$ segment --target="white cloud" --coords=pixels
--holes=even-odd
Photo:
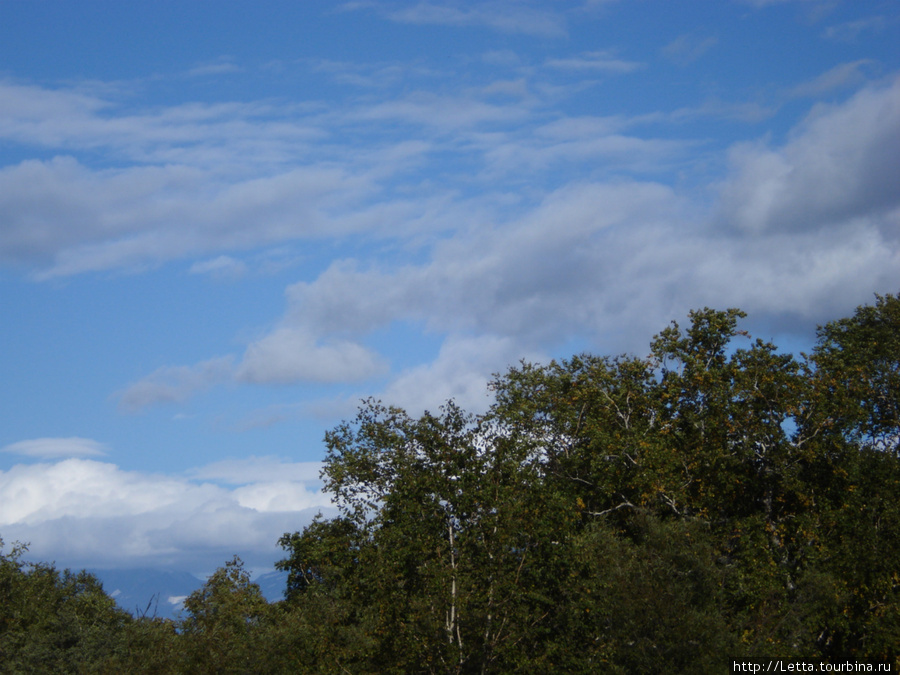
[[[275,385],[303,382],[328,383],[361,381],[383,374],[387,371],[387,363],[378,354],[351,340],[335,338],[317,338],[307,327],[286,325],[278,328],[248,345],[240,361],[236,365],[234,355],[219,357],[188,366],[164,366],[115,394],[121,411],[136,412],[150,406],[184,402],[196,394],[216,386],[232,383]],[[240,426],[246,428],[266,426],[267,420],[251,419],[243,422]],[[276,420],[284,415],[276,414]]]
[[[300,511],[318,506],[320,501],[305,486],[281,480],[264,483],[257,483],[236,488],[233,493],[235,499],[240,506],[262,513]]]
[[[613,135],[635,124],[638,120],[619,115],[614,116],[590,116],[568,117],[550,122],[536,128],[534,132],[537,136],[566,141],[577,141]]]
[[[900,83],[866,88],[843,104],[817,107],[780,148],[742,144],[731,148],[732,176],[722,187],[715,218],[668,186],[644,181],[589,181],[568,184],[535,200],[451,201],[441,216],[471,225],[447,227],[448,235],[433,242],[423,262],[385,268],[371,262],[336,260],[314,280],[296,283],[287,289],[287,309],[277,328],[249,346],[234,374],[239,381],[270,384],[301,381],[355,381],[385,374],[384,360],[361,343],[365,336],[398,320],[415,324],[444,341],[438,360],[393,373],[382,394],[414,408],[455,397],[477,407],[486,378],[523,355],[551,354],[575,335],[599,352],[644,351],[650,334],[699,306],[739,306],[754,312],[796,316],[811,323],[866,300],[872,288],[889,288],[899,281],[897,239],[900,192],[894,158],[900,155]],[[485,157],[500,164],[542,168],[557,156],[599,153],[621,143],[623,155],[665,158],[667,149],[613,132],[637,121],[617,118],[581,118],[555,121],[536,130],[530,145],[511,145],[508,159]]]
[[[509,220],[461,230],[434,245],[428,262],[386,271],[349,261],[336,262],[315,280],[288,288],[288,315],[317,334],[364,333],[398,320],[417,322],[445,338],[439,359],[396,374],[381,395],[416,410],[454,396],[477,409],[487,376],[520,356],[545,354],[561,346],[568,336],[581,336],[603,353],[644,350],[651,334],[699,306],[740,306],[752,312],[799,317],[807,328],[866,299],[873,288],[890,288],[900,280],[897,240],[896,173],[889,170],[896,150],[894,87],[866,90],[843,105],[819,109],[794,131],[785,149],[761,153],[738,146],[734,152],[737,179],[724,188],[719,220],[710,223],[706,214],[666,186],[635,182],[573,184],[549,194],[536,206]],[[804,206],[765,201],[766,189],[789,195],[788,185],[824,168],[820,154],[841,165],[833,178],[851,182],[850,191],[821,194],[821,190],[795,190],[791,197]],[[767,208],[793,213],[822,213],[835,195],[844,197],[829,214],[815,221],[783,219],[777,228]],[[758,226],[739,232],[722,226],[721,213],[740,214]],[[618,121],[580,121],[574,125],[603,131]],[[562,122],[547,133],[558,137],[569,133]],[[867,176],[858,184],[853,182],[856,170]],[[751,195],[740,203],[737,194]]]
[[[330,498],[319,491],[319,480],[309,480],[309,466],[279,462],[284,474],[277,480],[254,480],[232,489],[193,479],[125,471],[113,464],[83,459],[71,459],[60,462],[18,465],[0,474],[0,503],[6,505],[0,513],[0,526],[5,540],[30,542],[30,556],[44,560],[65,559],[69,565],[95,567],[168,565],[203,572],[218,566],[230,554],[241,554],[251,561],[270,564],[277,554],[277,540],[284,532],[302,529],[320,509],[332,514]],[[273,465],[271,458],[261,458],[259,467],[246,459],[243,466],[257,479],[268,475]],[[197,470],[197,475],[228,473],[227,465]]]
[[[315,106],[223,103],[214,105],[187,104],[126,115],[117,103],[86,94],[2,83],[0,89],[0,139],[43,148],[57,155],[47,160],[28,160],[0,168],[0,261],[28,266],[39,280],[125,267],[139,268],[187,256],[212,256],[194,266],[193,271],[223,272],[230,252],[285,242],[363,233],[392,238],[416,228],[440,227],[453,216],[440,217],[455,187],[436,184],[425,189],[420,184],[398,191],[390,184],[396,177],[429,161],[432,153],[449,150],[457,156],[480,150],[476,145],[465,149],[443,135],[489,126],[527,123],[531,110],[519,102],[499,104],[481,99],[492,96],[478,89],[438,94],[422,90],[330,110]],[[79,154],[86,149],[101,156],[117,168],[101,168],[86,164]],[[377,129],[373,122],[395,122]],[[237,262],[227,270],[241,272]]]
[[[864,89],[846,103],[832,106],[817,106],[784,147],[772,149],[761,143],[736,146],[731,153],[732,177],[722,188],[721,221],[744,232],[811,230],[858,218],[876,218],[891,230],[896,228],[895,216],[890,213],[900,206],[900,173],[896,169],[900,148],[900,79],[883,86]]]
[[[0,168],[0,261],[29,266],[35,279],[48,279],[123,267],[140,268],[176,258],[205,256],[190,268],[193,273],[240,275],[245,267],[230,252],[304,239],[319,239],[359,233],[385,238],[452,229],[472,215],[455,196],[471,177],[467,171],[447,181],[403,184],[405,172],[434,166],[448,157],[483,164],[485,173],[547,171],[560,162],[602,159],[631,171],[651,170],[678,149],[680,144],[611,133],[584,138],[534,140],[530,132],[540,120],[538,94],[529,94],[529,83],[522,78],[504,85],[508,95],[511,83],[520,96],[497,98],[498,84],[437,93],[421,90],[366,101],[336,110],[272,104],[187,104],[126,115],[118,102],[83,93],[2,84],[9,105],[0,106],[0,138],[43,147],[60,154],[48,160],[30,160]],[[89,148],[113,161],[117,168],[97,168],[72,155]],[[622,68],[622,64],[600,52],[578,59],[581,66]]]
[[[678,223],[683,206],[670,189],[656,184],[624,182],[607,184],[589,183],[568,186],[550,194],[535,208],[509,223],[463,230],[437,244],[427,265],[401,267],[391,272],[364,270],[348,262],[334,264],[314,282],[297,284],[288,290],[289,315],[299,317],[316,332],[369,331],[398,319],[424,322],[429,330],[444,334],[468,331],[516,338],[521,345],[551,343],[574,330],[602,331],[600,317],[588,309],[616,275],[616,242],[629,227],[648,228],[663,222]]]
[[[637,281],[628,281],[631,274],[648,284],[646,273],[640,266],[642,238],[670,223],[677,227],[684,207],[670,189],[652,183],[576,184],[548,195],[539,206],[511,223],[462,231],[436,245],[428,263],[393,270],[363,269],[349,261],[334,264],[314,281],[289,287],[286,321],[302,322],[313,334],[368,333],[398,320],[422,324],[427,331],[445,336],[438,360],[397,373],[383,393],[384,399],[416,409],[435,406],[451,397],[479,409],[486,402],[485,385],[492,373],[502,371],[522,357],[538,358],[573,334],[609,337],[621,332],[612,325],[620,323],[607,305]],[[645,320],[632,325],[638,332],[646,326]],[[659,276],[667,271],[663,268],[650,271]]]
[[[308,149],[310,141],[322,139],[324,131],[306,122],[302,108],[292,107],[277,108],[264,103],[191,103],[135,112],[124,112],[122,95],[108,89],[104,98],[90,91],[70,88],[51,89],[0,80],[0,138],[18,143],[30,144],[60,152],[84,150],[102,150],[119,159],[141,162],[168,163],[234,170],[251,165],[282,163]]]
[[[637,265],[648,233],[682,223],[685,205],[668,187],[649,183],[574,184],[547,195],[540,204],[510,222],[463,229],[434,245],[428,262],[385,270],[374,267],[366,269],[350,261],[337,261],[313,281],[296,283],[287,289],[288,307],[277,328],[250,345],[229,377],[227,360],[189,367],[163,369],[127,389],[121,400],[135,408],[159,401],[180,399],[218,380],[266,384],[299,382],[354,382],[386,374],[387,368],[381,357],[355,340],[398,321],[411,322],[445,338],[438,361],[396,373],[384,394],[408,405],[437,404],[450,396],[477,406],[485,401],[484,386],[490,376],[525,356],[540,356],[575,333],[598,339],[621,332],[611,328],[608,305],[624,288],[631,273],[648,282],[643,269],[622,270],[623,265]],[[639,320],[634,328],[639,331],[647,324]]]
[[[0,260],[51,264],[36,275],[43,279],[126,266],[158,263],[174,258],[224,249],[245,249],[282,241],[339,234],[343,226],[366,228],[372,221],[341,218],[341,213],[358,205],[371,189],[369,181],[332,168],[303,167],[276,175],[227,183],[215,175],[184,167],[138,167],[122,170],[93,171],[70,158],[58,158],[48,162],[30,161],[0,170],[0,214],[6,224],[0,236]]]
[[[374,353],[362,346],[349,340],[331,339],[321,342],[304,328],[282,327],[248,346],[241,363],[236,371],[237,379],[245,382],[275,384],[303,381],[310,382],[335,382],[364,380],[384,372],[385,366]]]
[[[438,71],[419,65],[412,65],[400,62],[377,62],[367,61],[363,63],[325,59],[311,59],[307,61],[315,71],[331,75],[339,83],[361,87],[382,89],[391,85],[399,83],[408,83],[415,79],[433,80],[437,76],[443,75]]]
[[[103,444],[91,439],[76,437],[69,437],[65,438],[43,438],[20,441],[0,448],[0,452],[12,453],[30,457],[48,459],[72,457],[91,457],[102,456],[106,454],[106,448]]]
[[[411,415],[419,415],[428,410],[436,412],[441,405],[452,399],[464,409],[473,412],[484,412],[490,404],[488,385],[494,373],[503,372],[522,359],[534,362],[544,360],[546,355],[535,352],[523,352],[521,345],[513,338],[488,335],[473,338],[451,335],[444,343],[437,358],[433,361],[401,372],[386,388],[380,397],[386,404],[402,407]]]
[[[103,170],[64,156],[0,169],[0,258],[39,266],[43,278],[132,265],[152,264],[181,256],[204,256],[190,267],[191,274],[240,274],[246,265],[229,252],[304,238],[332,239],[356,233],[417,252],[389,265],[363,244],[358,260],[335,260],[323,273],[288,287],[285,316],[241,353],[191,365],[162,367],[118,394],[124,410],[165,402],[181,402],[207,388],[220,385],[357,382],[388,375],[385,392],[409,403],[455,396],[477,404],[485,377],[523,354],[548,355],[574,335],[602,352],[644,349],[649,334],[694,306],[750,303],[747,309],[803,313],[808,302],[834,290],[891,281],[897,230],[898,83],[865,88],[844,104],[816,107],[779,148],[765,142],[735,145],[730,152],[732,173],[721,188],[716,220],[711,224],[702,197],[647,180],[604,177],[668,172],[685,160],[689,143],[631,133],[638,125],[674,123],[712,116],[758,122],[773,113],[763,106],[710,100],[696,107],[629,117],[624,115],[567,117],[542,107],[555,96],[540,92],[533,75],[563,68],[575,73],[628,72],[642,65],[601,50],[544,62],[545,69],[521,69],[519,80],[435,92],[418,89],[368,98],[339,111],[258,104],[185,105],[122,116],[114,103],[83,93],[6,86],[12,95],[8,113],[0,113],[0,137],[66,148],[105,147],[111,154],[159,165]],[[411,322],[444,341],[438,361],[390,373],[386,358],[367,346],[367,337],[395,321]],[[862,60],[841,65],[794,90],[794,95],[831,91],[854,82],[869,62]],[[356,72],[388,84],[398,74],[388,65]],[[679,54],[713,45],[699,37],[674,45]],[[264,424],[293,410],[266,411],[248,424]],[[495,95],[512,85],[524,96],[513,104]],[[354,74],[349,64],[330,64],[333,75]],[[67,122],[53,111],[55,101],[71,113]],[[353,130],[354,143],[341,140],[343,130]],[[512,65],[514,53],[494,56]],[[862,268],[865,282],[849,281]]]

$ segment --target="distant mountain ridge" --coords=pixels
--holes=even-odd
[[[134,569],[87,569],[102,582],[105,592],[117,601],[118,606],[135,616],[152,616],[171,619],[181,618],[183,614],[183,603],[186,598],[204,584],[204,580],[185,572],[147,568]],[[276,602],[283,599],[287,580],[287,572],[272,571],[255,577],[253,581],[258,584],[265,598],[270,602]]]

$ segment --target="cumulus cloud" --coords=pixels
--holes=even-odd
[[[387,271],[367,269],[345,262],[334,264],[313,282],[298,283],[288,290],[289,315],[299,317],[316,331],[369,331],[399,318],[422,322],[431,330],[442,334],[471,331],[515,338],[522,345],[551,342],[576,329],[599,329],[599,316],[589,309],[619,275],[614,266],[620,238],[636,225],[647,231],[662,222],[677,222],[684,207],[671,189],[658,184],[625,182],[612,184],[590,183],[567,186],[547,195],[541,203],[512,222],[461,232],[436,244],[429,263]]]
[[[263,513],[270,512],[290,512],[308,510],[312,501],[310,493],[304,486],[281,480],[242,486],[234,490],[233,494],[238,504],[242,507]]]
[[[386,367],[372,351],[355,342],[339,339],[331,339],[322,343],[306,330],[302,328],[282,327],[248,346],[241,363],[235,373],[239,380],[255,383],[331,382],[354,381],[367,379],[384,371]]]
[[[814,229],[858,218],[871,218],[881,221],[887,229],[896,232],[896,211],[900,205],[900,173],[896,169],[896,157],[900,156],[900,78],[885,85],[863,89],[846,103],[830,106],[818,105],[782,148],[770,148],[764,143],[738,145],[731,152],[732,176],[722,188],[721,222],[747,233]]]
[[[380,396],[386,404],[402,407],[412,415],[419,415],[427,411],[436,412],[440,406],[451,399],[470,412],[484,412],[490,404],[488,384],[493,374],[502,372],[522,359],[533,361],[546,360],[546,354],[538,352],[524,352],[518,342],[510,338],[487,335],[476,337],[452,336],[445,340],[436,359],[432,362],[408,369],[398,374]]]
[[[591,183],[565,187],[547,196],[538,206],[512,222],[460,233],[436,244],[428,263],[389,270],[365,269],[349,261],[336,263],[312,282],[301,282],[289,288],[285,321],[301,322],[316,334],[368,333],[400,320],[421,324],[430,332],[445,336],[437,360],[396,373],[381,395],[385,400],[414,410],[433,409],[450,397],[475,410],[485,408],[486,384],[493,373],[501,372],[522,358],[542,359],[574,333],[623,345],[618,312],[626,312],[631,303],[617,304],[615,298],[648,281],[645,273],[666,274],[666,262],[654,270],[644,270],[642,250],[650,243],[663,247],[670,242],[653,241],[665,223],[681,222],[684,206],[669,188],[661,185],[632,183],[600,184]],[[630,327],[639,331],[647,321],[633,321]]]
[[[106,448],[103,444],[91,439],[76,437],[69,437],[65,438],[41,438],[16,442],[0,448],[0,452],[12,453],[35,458],[49,459],[71,457],[91,457],[102,456],[106,454]]]
[[[243,466],[253,478],[232,489],[199,479],[124,471],[114,464],[84,459],[70,459],[54,463],[18,465],[0,474],[0,502],[6,505],[0,514],[0,523],[5,541],[30,541],[30,555],[47,561],[62,557],[72,565],[94,567],[166,565],[196,571],[210,571],[231,554],[242,554],[252,563],[270,564],[276,555],[277,539],[285,532],[300,529],[320,510],[332,514],[330,498],[319,491],[319,480],[309,480],[309,467],[262,458],[258,467],[247,459]],[[228,474],[228,464],[196,471],[196,476]],[[270,472],[275,464],[284,472],[276,481]]]

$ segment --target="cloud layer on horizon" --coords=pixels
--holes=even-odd
[[[193,470],[188,476],[156,475],[123,470],[113,463],[79,458],[15,465],[7,471],[0,471],[0,532],[7,547],[16,541],[29,544],[29,558],[51,562],[62,558],[70,566],[99,568],[122,567],[167,567],[201,573],[210,572],[234,554],[240,554],[250,566],[269,567],[279,557],[278,538],[285,533],[301,530],[317,513],[334,514],[330,497],[321,492],[320,463],[292,463],[270,457],[223,461]]]

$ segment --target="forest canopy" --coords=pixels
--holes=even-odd
[[[268,605],[235,558],[186,601],[187,617],[178,623],[118,611],[90,575],[61,574],[47,566],[26,566],[19,547],[0,559],[0,660],[2,672],[24,672],[36,668],[72,672],[571,673],[726,672],[731,659],[754,657],[803,657],[830,662],[866,660],[900,664],[900,297],[889,295],[819,328],[812,354],[791,355],[741,329],[742,310],[691,311],[685,327],[674,322],[654,337],[648,357],[579,355],[546,364],[522,363],[492,380],[493,404],[485,414],[471,415],[452,402],[418,418],[374,400],[364,401],[357,416],[326,434],[325,486],[334,496],[340,514],[280,538],[285,557],[277,566],[289,573],[285,602]]]

